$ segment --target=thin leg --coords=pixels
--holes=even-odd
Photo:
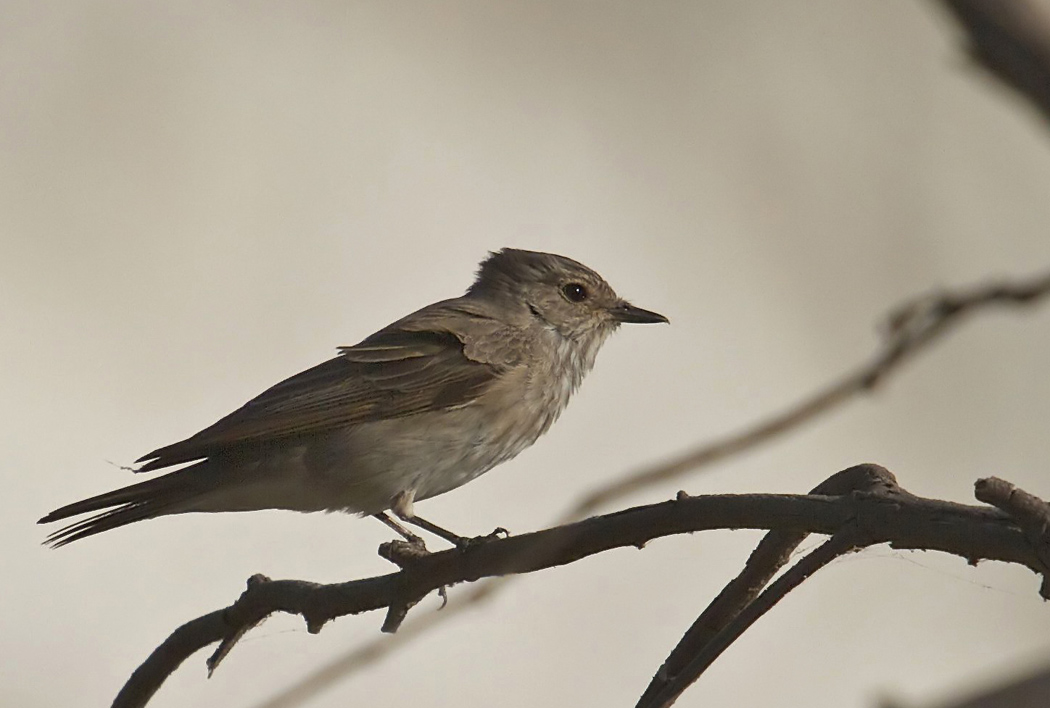
[[[410,518],[400,517],[402,521],[411,524],[431,533],[448,541],[458,547],[464,546],[469,542],[468,538],[460,536],[452,532],[415,515]]]
[[[462,546],[466,539],[415,515],[414,510],[414,490],[408,490],[398,494],[394,499],[392,505],[392,512],[402,521],[418,527],[444,539],[457,546]]]
[[[373,515],[373,517],[377,519],[393,530],[410,543],[423,546],[423,539],[410,531],[393,519],[388,516],[384,511]]]

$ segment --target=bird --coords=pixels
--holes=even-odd
[[[601,346],[622,323],[668,323],[666,316],[634,306],[619,296],[598,273],[567,256],[505,247],[489,254],[479,265],[474,282],[462,296],[428,305],[377,331],[356,345],[339,347],[337,356],[280,382],[196,434],[143,455],[134,471],[143,473],[184,465],[163,475],[57,508],[38,521],[43,524],[93,514],[52,533],[44,543],[57,547],[132,523],[172,514],[283,509],[305,512],[336,511],[375,516],[409,540],[420,540],[385,512],[460,545],[465,539],[416,515],[413,503],[453,490],[522,452],[550,428],[591,369]]]

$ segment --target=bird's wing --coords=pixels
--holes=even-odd
[[[420,311],[428,316],[403,319],[354,346],[341,348],[341,355],[280,382],[218,422],[185,440],[157,449],[141,458],[141,472],[217,455],[232,454],[244,449],[360,423],[464,406],[476,400],[512,362],[507,358],[494,362],[469,351],[470,338],[435,326],[435,312]]]

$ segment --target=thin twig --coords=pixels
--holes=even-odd
[[[944,335],[967,316],[977,311],[993,307],[1031,305],[1050,293],[1050,271],[1027,280],[1005,281],[963,290],[935,292],[915,299],[894,309],[888,317],[881,349],[871,361],[790,407],[783,412],[728,436],[705,444],[663,464],[632,473],[587,495],[566,514],[563,520],[582,518],[607,505],[651,485],[673,479],[759,445],[811,421],[853,398],[868,392],[884,381],[906,361]]]

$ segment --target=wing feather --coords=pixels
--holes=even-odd
[[[464,338],[450,331],[405,329],[407,318],[353,346],[340,348],[340,355],[278,383],[218,422],[185,440],[154,450],[140,459],[142,472],[217,455],[225,455],[295,437],[306,436],[353,424],[463,406],[475,400],[500,374],[503,366],[470,358],[465,351]],[[432,313],[425,321],[434,322]]]

